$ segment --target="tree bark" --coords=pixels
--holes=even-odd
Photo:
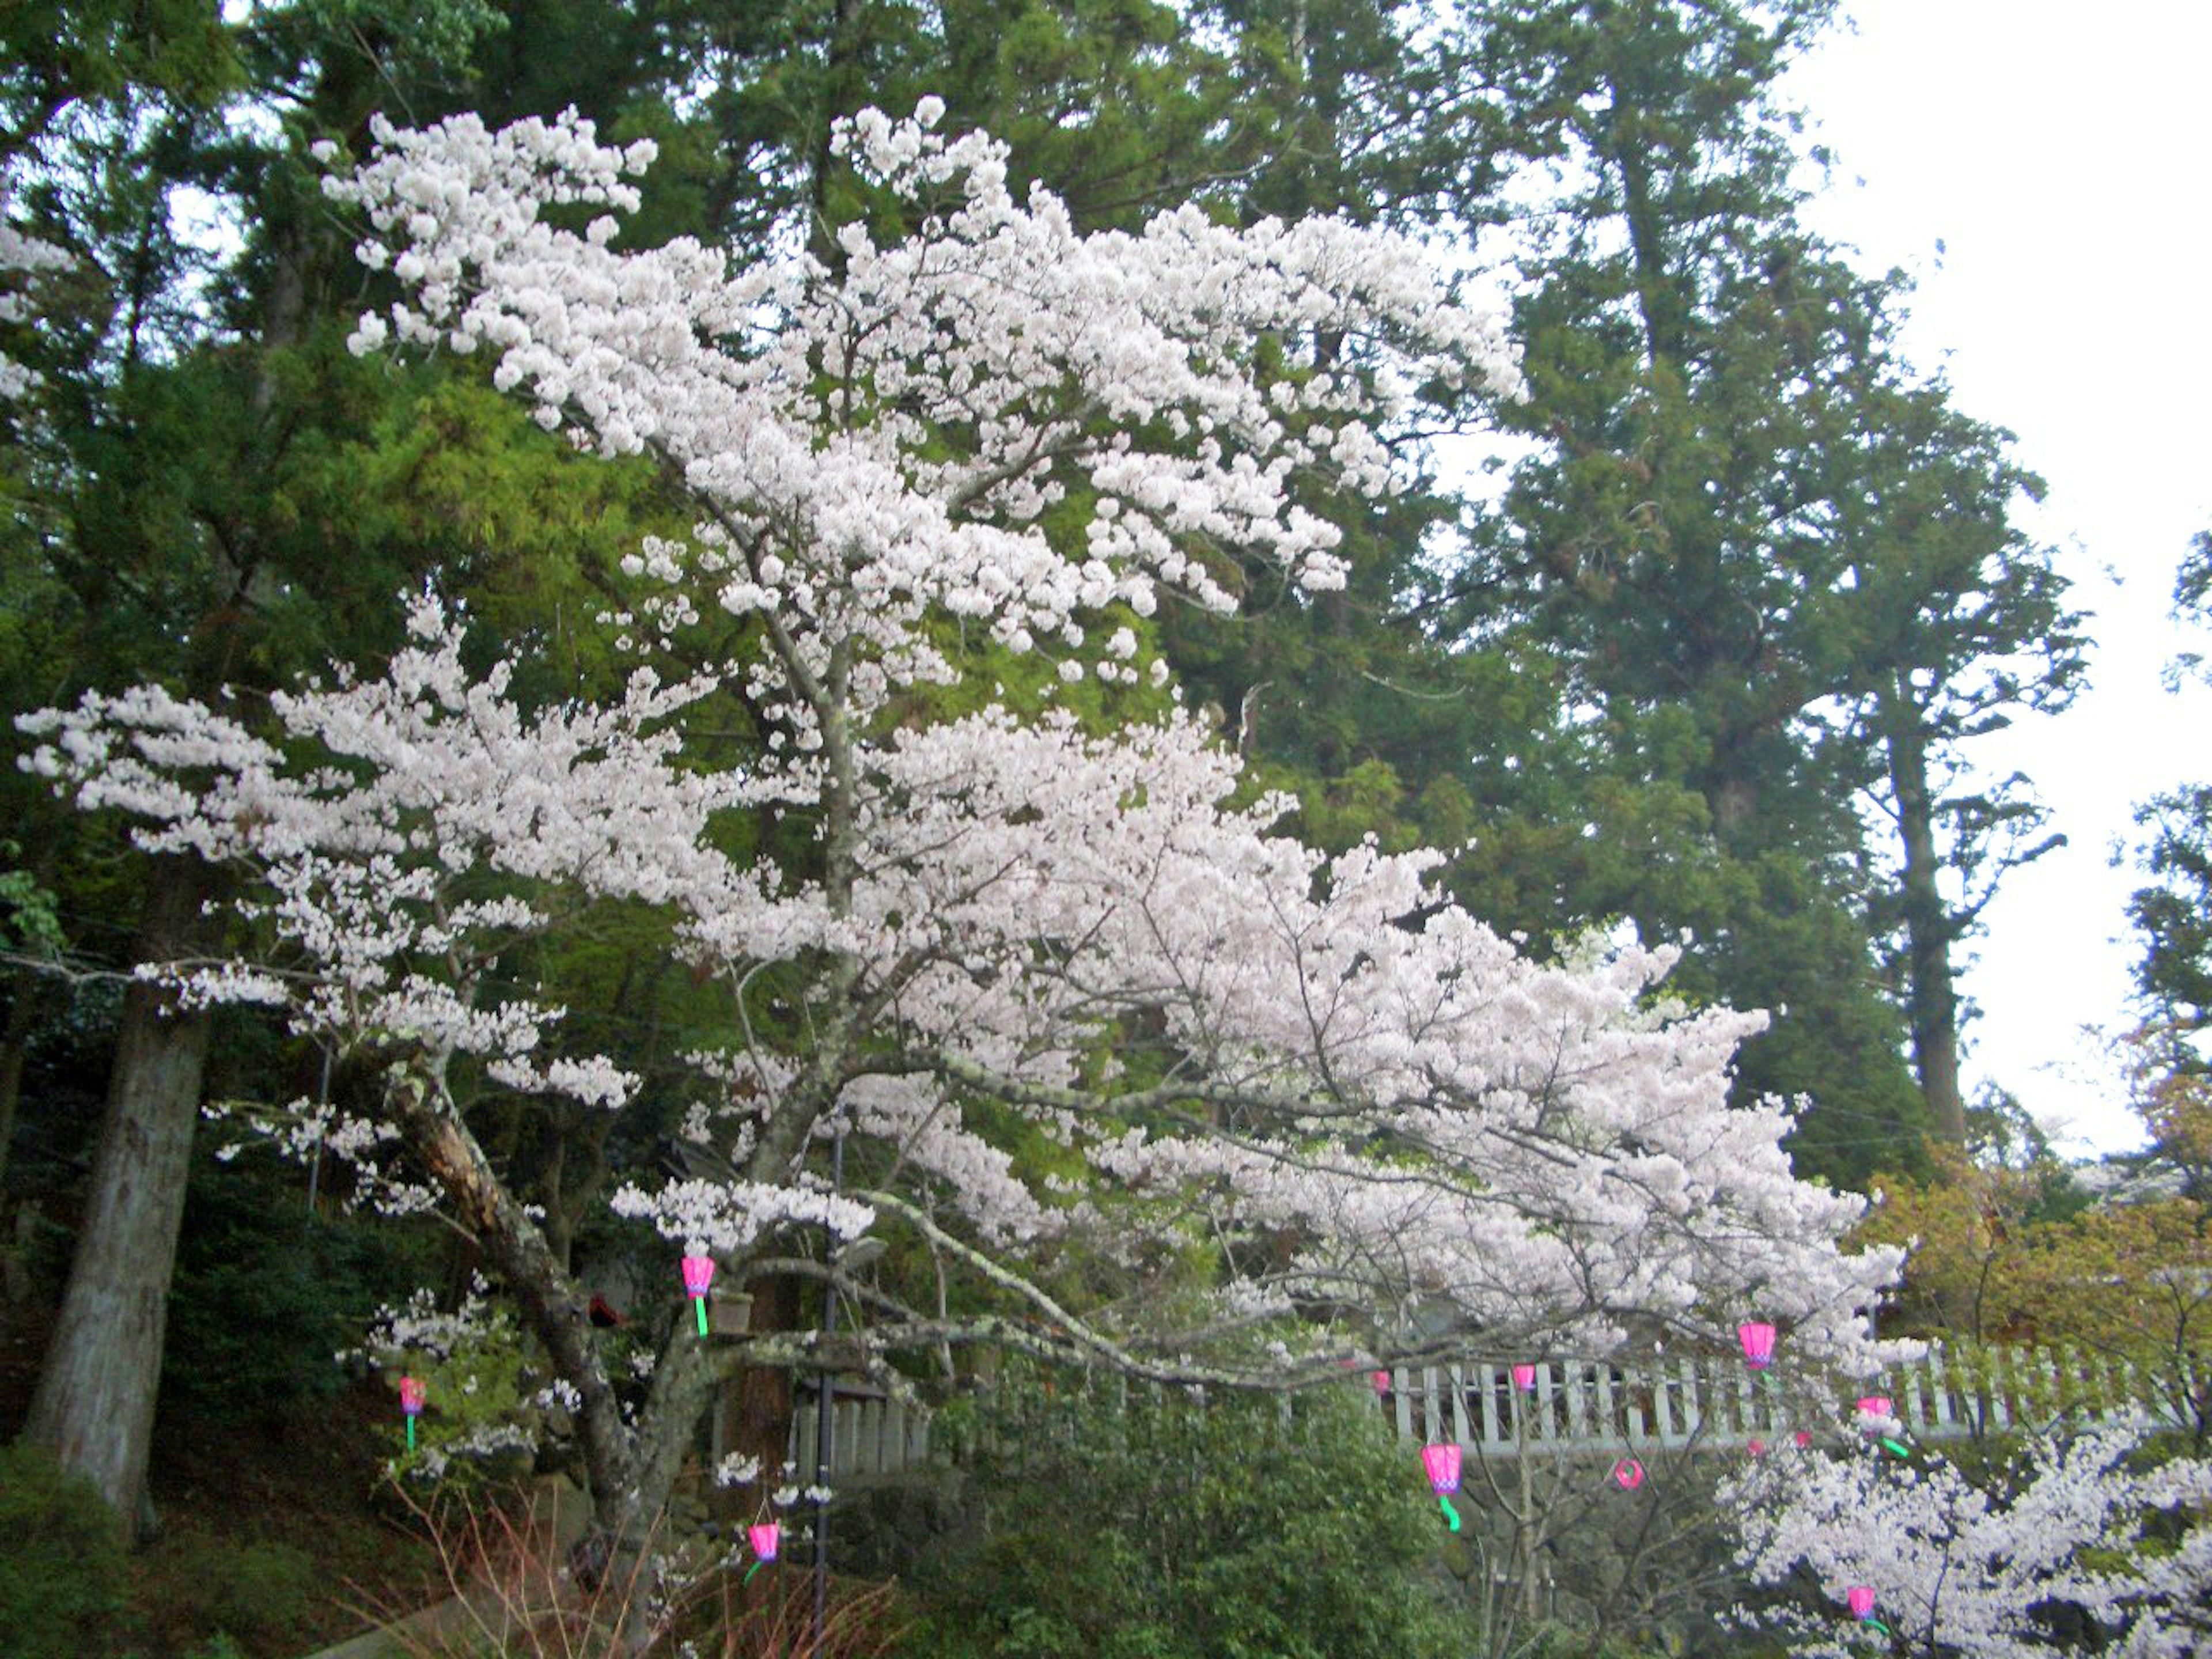
[[[724,1383],[718,1405],[714,1448],[718,1457],[733,1455],[756,1459],[761,1469],[752,1494],[736,1488],[719,1489],[714,1499],[718,1520],[729,1523],[751,1518],[757,1492],[772,1492],[782,1482],[781,1466],[789,1448],[795,1399],[791,1370],[781,1367],[746,1366]],[[799,1280],[787,1275],[755,1281],[750,1327],[754,1333],[799,1330],[801,1313]]]
[[[21,968],[14,975],[14,988],[4,1034],[0,1034],[0,1188],[3,1190],[30,1036],[43,990],[34,972]]]
[[[1916,1075],[1939,1133],[1952,1144],[1963,1146],[1967,1137],[1960,1079],[1958,1000],[1949,950],[1955,927],[1937,883],[1941,862],[1936,843],[1933,801],[1929,786],[1925,739],[1911,699],[1899,691],[1885,695],[1881,718],[1903,854],[1902,890],[1906,943],[1906,1000]]]
[[[166,1328],[167,1298],[182,1216],[191,1149],[210,1030],[207,1013],[176,1013],[166,991],[136,983],[126,993],[98,1150],[64,1297],[24,1432],[26,1441],[48,1448],[65,1468],[87,1477],[142,1537],[149,1528],[145,1489]],[[171,858],[156,861],[136,957],[158,961],[189,952],[203,930],[202,904],[212,884],[209,872],[195,860]]]

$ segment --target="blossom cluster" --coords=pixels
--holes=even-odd
[[[622,702],[526,715],[505,696],[503,667],[475,683],[459,668],[460,625],[421,600],[414,644],[379,679],[278,699],[279,718],[320,752],[304,763],[209,712],[144,690],[32,718],[35,765],[92,803],[135,808],[145,845],[242,859],[260,872],[262,893],[249,901],[297,964],[280,976],[179,969],[201,992],[280,987],[299,1028],[345,1046],[478,1054],[494,1082],[619,1101],[623,1073],[605,1054],[537,1057],[561,1010],[508,988],[493,1001],[467,969],[553,914],[552,892],[661,903],[679,950],[736,989],[765,964],[842,963],[846,997],[878,1011],[868,1057],[853,1060],[824,1123],[884,1139],[992,1246],[1013,1252],[1087,1213],[1030,1187],[969,1120],[970,1103],[994,1100],[1082,1158],[1099,1180],[1170,1201],[1148,1211],[1164,1238],[1186,1228],[1304,1241],[1254,1291],[1322,1305],[1443,1307],[1469,1329],[1546,1333],[1597,1352],[1638,1328],[1691,1327],[1707,1306],[1749,1304],[1792,1322],[1807,1351],[1863,1358],[1857,1316],[1895,1267],[1894,1253],[1838,1249],[1860,1200],[1795,1181],[1779,1145],[1785,1114],[1728,1106],[1729,1060],[1759,1018],[1717,1010],[1668,1017],[1648,1005],[1669,953],[1631,948],[1574,965],[1538,964],[1444,897],[1431,883],[1437,857],[1360,848],[1328,860],[1268,828],[1282,801],[1234,808],[1241,764],[1187,715],[1091,738],[1066,714],[1025,722],[997,708],[860,745],[850,785],[852,876],[842,896],[774,864],[725,860],[708,834],[713,807],[735,794],[726,775],[683,764],[668,699],[642,672]],[[799,1140],[782,1164],[735,1176],[633,1182],[613,1201],[688,1248],[734,1258],[773,1228],[862,1232],[876,1219],[866,1201],[823,1191]],[[738,1152],[796,1091],[809,1057],[762,1044],[710,1065],[722,1117],[744,1118]],[[1133,1021],[1168,1067],[1147,1091],[1085,1076]],[[531,900],[459,897],[488,877],[532,878]],[[328,1148],[373,1150],[382,1126],[324,1128]]]
[[[1817,1609],[1784,1603],[1755,1620],[1792,1638],[1791,1651],[1809,1659],[1841,1659],[1863,1650],[1842,1606],[1849,1586],[1873,1589],[1875,1613],[1905,1650],[1972,1654],[1981,1659],[2033,1659],[2055,1652],[2119,1652],[2142,1659],[2183,1659],[2212,1643],[2212,1462],[2184,1458],[2146,1468],[2136,1431],[2115,1428],[2031,1443],[2016,1469],[1994,1492],[1946,1462],[1901,1462],[1882,1455],[1794,1452],[1770,1458],[1723,1486],[1717,1496],[1723,1510],[1740,1511],[1738,1560],[1753,1585],[1779,1588],[1812,1577],[1826,1592]],[[2070,1606],[2097,1627],[2079,1646],[2055,1615]]]
[[[699,845],[708,815],[722,801],[714,781],[679,774],[671,763],[678,739],[657,727],[698,694],[640,672],[615,705],[525,712],[504,695],[509,664],[477,682],[461,667],[461,631],[433,597],[418,596],[410,611],[411,642],[376,680],[276,694],[270,705],[289,736],[319,748],[324,763],[302,769],[235,720],[149,685],[20,718],[18,726],[41,741],[24,763],[72,789],[84,808],[117,807],[145,822],[137,838],[148,849],[251,864],[263,877],[258,890],[235,907],[306,969],[282,974],[236,960],[165,972],[187,1003],[252,1002],[289,1008],[295,1030],[349,1048],[406,1045],[477,1056],[507,1088],[619,1107],[635,1081],[602,1054],[542,1054],[562,1010],[492,988],[498,954],[540,929],[545,915],[519,890],[485,895],[484,877],[535,890],[563,884],[587,895],[666,899],[672,885],[717,867]],[[330,1114],[317,1126],[326,1146],[349,1152],[389,1137],[390,1126]]]
[[[356,350],[398,339],[496,354],[495,383],[532,397],[541,421],[609,455],[651,448],[680,472],[702,511],[692,546],[655,543],[635,568],[694,583],[640,612],[656,626],[696,615],[699,603],[775,618],[793,651],[752,664],[753,690],[802,753],[818,746],[822,712],[805,688],[845,652],[846,714],[865,720],[901,684],[952,672],[926,625],[932,615],[972,619],[1017,652],[1055,635],[1072,653],[1085,640],[1084,616],[1118,601],[1149,615],[1163,585],[1219,610],[1234,603],[1200,550],[1220,546],[1271,561],[1309,588],[1341,585],[1337,530],[1293,499],[1292,475],[1319,468],[1370,494],[1404,483],[1381,435],[1420,386],[1438,381],[1512,394],[1521,383],[1501,309],[1455,303],[1412,241],[1334,219],[1229,229],[1193,208],[1157,217],[1140,234],[1080,234],[1050,192],[1009,193],[1005,147],[983,135],[939,136],[942,104],[927,99],[910,120],[866,111],[836,137],[863,172],[920,220],[915,234],[887,246],[847,226],[835,270],[803,253],[742,267],[687,239],[641,252],[617,249],[612,214],[575,234],[546,218],[548,205],[630,206],[652,146],[608,149],[574,115],[491,131],[469,115],[416,132],[379,127],[380,155],[326,190],[365,210],[375,233],[361,252],[401,279],[406,297],[361,320]],[[1271,379],[1260,372],[1261,342],[1310,340],[1326,331],[1336,356]],[[1086,502],[1079,534],[1047,533],[1048,509]]]
[[[31,287],[41,276],[68,268],[75,262],[64,250],[21,230],[8,220],[7,212],[11,193],[10,180],[0,172],[0,324],[21,322],[33,314]],[[0,351],[0,404],[21,398],[39,383],[37,373]]]
[[[915,689],[957,677],[961,628],[1117,680],[1137,672],[1136,618],[1169,593],[1221,608],[1232,555],[1310,590],[1342,581],[1338,533],[1300,503],[1309,475],[1371,496],[1401,483],[1391,430],[1417,388],[1442,381],[1510,396],[1518,380],[1498,311],[1460,305],[1402,239],[1334,221],[1231,229],[1184,210],[1133,234],[1082,234],[1048,192],[1009,193],[1004,149],[983,136],[940,137],[931,100],[907,121],[864,112],[838,141],[916,228],[890,244],[848,227],[833,266],[799,253],[745,268],[692,242],[623,251],[613,211],[573,232],[557,206],[631,207],[651,147],[608,149],[574,117],[491,131],[469,116],[414,133],[379,127],[380,154],[329,188],[368,218],[364,258],[390,267],[403,296],[355,336],[492,353],[496,379],[590,449],[658,455],[696,509],[690,535],[641,541],[608,625],[635,666],[617,696],[533,708],[513,693],[517,659],[469,669],[465,617],[424,593],[389,665],[272,697],[273,733],[146,686],[24,718],[32,766],[82,806],[128,813],[141,845],[237,866],[251,941],[229,960],[162,970],[185,997],[280,1005],[296,1030],[420,1081],[466,1062],[479,1085],[626,1110],[639,1079],[570,1026],[528,943],[610,904],[660,919],[672,951],[726,997],[726,1043],[692,1053],[676,1174],[633,1175],[614,1206],[735,1272],[771,1235],[912,1228],[1052,1327],[1068,1322],[1031,1270],[1070,1233],[1119,1256],[1220,1244],[1220,1329],[1263,1320],[1381,1350],[1412,1324],[1592,1351],[1656,1335],[1709,1335],[1749,1306],[1790,1322],[1808,1356],[1875,1360],[1860,1318],[1898,1254],[1841,1248],[1860,1203],[1792,1178],[1782,1109],[1730,1109],[1729,1062],[1757,1015],[1671,1008],[1655,994],[1671,954],[1634,947],[1537,963],[1447,897],[1434,854],[1319,855],[1277,830],[1284,800],[1251,799],[1239,759],[1181,711],[1098,736],[1066,713],[1024,718],[984,695],[947,718]],[[374,1121],[315,1120],[318,1143],[371,1155],[392,1126],[520,1264],[550,1261],[522,1206],[482,1201],[500,1176],[468,1139],[454,1098],[394,1092]],[[873,1191],[830,1191],[817,1149],[840,1133],[877,1144]],[[752,753],[703,738],[702,704],[737,694],[765,729]],[[592,1347],[572,1344],[583,1412],[620,1415]],[[1110,1335],[1176,1358],[1188,1345],[1134,1308]],[[665,1348],[647,1404],[688,1398]],[[532,1298],[550,1320],[580,1299],[550,1282]],[[729,834],[740,817],[803,832]],[[1050,1155],[1018,1160],[1008,1125]]]

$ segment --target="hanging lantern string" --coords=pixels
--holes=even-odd
[[[1759,1374],[1769,1394],[1773,1427],[1782,1428],[1786,1404],[1773,1364],[1778,1328],[1769,1321],[1748,1320],[1738,1324],[1737,1335],[1747,1368]],[[1761,1443],[1754,1441],[1755,1455],[1765,1449]]]
[[[1776,1327],[1769,1322],[1747,1321],[1738,1325],[1737,1334],[1747,1367],[1760,1374],[1768,1389],[1779,1401],[1780,1391],[1772,1364],[1777,1335]]]

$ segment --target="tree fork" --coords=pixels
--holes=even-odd
[[[481,1244],[489,1261],[498,1270],[561,1375],[576,1388],[582,1401],[580,1419],[595,1518],[620,1517],[634,1465],[617,1404],[589,1325],[586,1300],[558,1265],[542,1232],[505,1190],[445,1090],[442,1056],[396,1070],[386,1093],[411,1151],[422,1160],[459,1211],[463,1225]]]

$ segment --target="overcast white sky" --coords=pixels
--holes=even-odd
[[[2167,620],[2172,574],[2194,532],[2212,527],[2212,423],[2204,414],[2212,368],[2204,170],[2209,156],[2205,76],[2212,70],[2212,6],[2176,0],[1846,0],[1858,29],[1837,34],[1795,70],[1785,88],[1838,155],[1835,182],[1809,214],[1817,230],[1857,245],[1873,266],[1902,265],[1920,281],[1907,340],[1917,362],[1947,369],[1959,407],[2018,434],[2017,455],[2050,483],[2049,500],[2025,522],[2060,552],[2098,645],[2090,690],[2069,713],[1984,741],[1987,764],[2033,775],[2072,844],[2011,878],[1965,984],[1984,1013],[1972,1030],[1968,1084],[1995,1079],[2081,1151],[2137,1144],[2115,1068],[2084,1027],[2118,1031],[2129,1023],[2128,869],[2111,866],[2113,848],[2131,839],[2131,804],[2184,779],[2212,777],[2212,691],[2168,696],[2159,671],[2191,638]]]

